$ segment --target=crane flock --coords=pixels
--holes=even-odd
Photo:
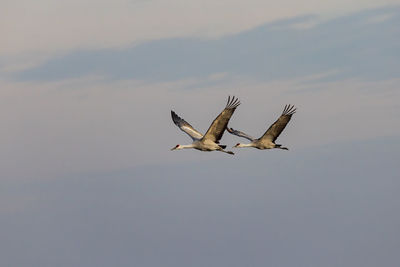
[[[195,129],[186,121],[180,117],[173,111],[171,109],[171,114],[174,124],[191,137],[193,142],[188,145],[177,145],[170,150],[178,150],[192,148],[202,151],[219,151],[233,155],[233,152],[225,150],[226,145],[218,144],[226,129],[231,134],[247,139],[251,142],[246,144],[237,143],[233,148],[253,147],[261,150],[277,148],[278,149],[288,150],[288,148],[275,143],[276,140],[285,128],[292,116],[296,112],[296,108],[292,105],[286,105],[281,115],[268,129],[261,137],[256,139],[245,133],[228,127],[229,120],[240,103],[239,99],[234,97],[229,96],[227,103],[224,109],[211,124],[208,130],[204,135]]]

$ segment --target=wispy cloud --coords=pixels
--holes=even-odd
[[[226,0],[218,1],[206,0],[201,2],[173,0],[168,1],[158,0],[147,1],[139,0],[130,1],[122,0],[113,1],[99,0],[56,2],[48,0],[39,0],[34,2],[27,0],[21,1],[6,1],[0,12],[0,33],[2,37],[2,47],[0,55],[41,54],[47,56],[77,49],[94,49],[118,47],[124,47],[135,43],[163,38],[182,37],[188,36],[206,38],[213,38],[246,30],[279,19],[292,17],[307,14],[320,14],[324,16],[332,16],[368,8],[374,8],[390,4],[398,4],[398,0],[355,0],[350,3],[345,0],[327,1],[321,2],[313,0],[307,0],[300,2],[292,0],[270,1],[252,0],[248,1]]]
[[[400,77],[400,56],[398,52],[400,41],[400,14],[392,12],[399,7],[363,11],[319,23],[314,16],[306,16],[283,20],[261,26],[254,29],[217,39],[208,40],[202,39],[167,39],[149,42],[123,49],[83,50],[54,58],[34,68],[15,73],[15,78],[19,80],[53,80],[66,79],[89,75],[101,75],[114,80],[123,79],[132,79],[152,81],[168,81],[195,78],[204,78],[217,73],[224,73],[252,77],[259,80],[275,80],[307,76],[335,71],[335,75],[325,78],[332,80],[352,78],[356,77],[372,80],[392,79]],[[385,15],[385,19],[376,21],[371,25],[371,20]],[[309,25],[304,27],[298,25]]]

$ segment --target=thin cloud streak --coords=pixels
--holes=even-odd
[[[151,42],[125,49],[113,50],[79,51],[52,59],[36,67],[11,74],[13,78],[19,80],[54,80],[74,78],[90,75],[108,76],[111,80],[126,79],[133,79],[150,81],[170,81],[194,78],[203,79],[216,73],[227,73],[232,75],[247,76],[264,81],[289,79],[336,71],[334,75],[325,77],[325,80],[351,79],[356,77],[369,80],[379,80],[400,78],[399,35],[400,14],[393,11],[399,7],[369,10],[318,23],[312,27],[298,28],[298,24],[315,22],[315,18],[311,16],[297,17],[264,25],[248,31],[214,40],[184,39],[168,39]],[[386,19],[370,22],[375,18],[387,15]]]
[[[325,83],[303,83],[302,79],[283,82],[259,83],[242,78],[207,86],[196,91],[194,80],[166,83],[150,84],[133,81],[108,82],[97,77],[73,81],[52,83],[2,83],[0,87],[9,89],[2,91],[0,112],[3,123],[0,144],[3,149],[0,153],[0,166],[6,177],[27,177],[33,175],[40,177],[49,177],[62,173],[117,170],[150,163],[202,160],[225,158],[225,154],[182,151],[170,153],[169,148],[177,144],[189,143],[190,139],[179,131],[171,121],[170,110],[174,110],[199,130],[204,132],[215,117],[222,109],[228,95],[236,95],[243,102],[231,120],[230,125],[235,128],[242,129],[255,136],[261,135],[277,117],[286,103],[296,104],[298,111],[280,138],[280,143],[295,150],[332,143],[400,135],[398,98],[400,97],[398,89],[399,79],[373,83],[354,80]],[[237,143],[237,138],[224,134],[223,143],[230,145]],[[248,155],[246,150],[240,150],[239,154]],[[184,90],[189,86],[195,89]]]
[[[209,0],[200,3],[195,1],[184,2],[177,0],[164,1],[160,0],[150,1],[135,1],[117,0],[112,2],[100,0],[56,2],[47,0],[31,1],[7,1],[0,11],[0,34],[8,38],[3,38],[0,56],[41,54],[45,57],[78,49],[93,49],[125,47],[135,43],[163,38],[186,37],[216,38],[224,35],[237,33],[275,20],[307,14],[317,14],[330,17],[363,9],[380,7],[392,4],[398,4],[398,0],[383,0],[378,2],[374,0],[357,0],[350,3],[346,0],[324,1],[307,0],[300,2],[291,0],[275,1],[250,0],[245,2],[234,0],[213,1]]]

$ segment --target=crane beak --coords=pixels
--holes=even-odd
[[[179,146],[179,144],[170,149],[172,152],[172,150],[176,150]]]

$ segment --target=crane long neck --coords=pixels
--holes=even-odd
[[[237,147],[252,147],[255,145],[252,143],[242,144],[242,143]]]
[[[180,148],[183,149],[194,148],[194,145],[193,144],[189,144],[187,145],[180,145]]]

